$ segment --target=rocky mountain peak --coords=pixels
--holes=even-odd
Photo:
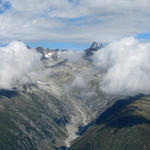
[[[98,42],[94,41],[96,42],[93,42],[91,46],[89,46],[91,47],[85,50],[86,58],[88,56],[92,56],[94,51],[96,51],[102,48],[103,48],[103,47],[102,43]]]
[[[91,46],[90,49],[96,49],[97,50],[102,48],[103,47],[102,43],[94,41]]]

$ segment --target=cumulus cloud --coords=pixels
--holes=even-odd
[[[84,51],[75,51],[71,50],[69,51],[63,52],[58,54],[58,57],[65,59],[67,59],[69,62],[74,63],[78,63],[82,61],[84,55]]]
[[[33,75],[35,71],[36,72],[39,71],[41,65],[40,58],[41,56],[33,49],[28,49],[23,42],[15,41],[6,46],[7,47],[0,47],[0,88],[6,89],[10,89],[17,85],[19,82],[24,83],[29,82],[32,78],[34,79]]]
[[[102,90],[106,93],[114,95],[121,95],[130,96],[143,93],[144,94],[149,94],[150,92],[150,43],[142,43],[138,41],[138,40],[131,37],[127,38],[124,38],[118,41],[110,43],[107,47],[102,49],[98,51],[94,54],[93,59],[95,66],[104,74],[103,79],[100,86]]]
[[[85,80],[84,81],[83,77],[79,76],[76,76],[71,85],[72,88],[77,88],[82,89],[86,88],[87,84]]]
[[[92,100],[90,99],[95,99],[99,96],[98,95],[96,91],[96,89],[91,83],[91,78],[85,77],[85,75],[80,73],[81,74],[76,74],[74,77],[74,79],[71,84],[65,85],[64,88],[64,96],[71,96],[69,97],[73,98],[77,100],[81,100],[84,103],[88,103]],[[93,106],[88,106],[91,107]]]

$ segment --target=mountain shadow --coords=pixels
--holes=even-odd
[[[4,96],[8,98],[11,98],[19,95],[17,91],[13,90],[0,89],[0,96]]]

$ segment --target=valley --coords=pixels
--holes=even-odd
[[[73,140],[80,136],[77,134],[79,126],[83,126],[88,124],[93,120],[109,106],[109,96],[105,95],[99,88],[99,79],[102,74],[97,71],[91,71],[92,66],[91,62],[87,59],[83,57],[80,61],[74,62],[70,61],[65,58],[67,56],[69,51],[55,51],[51,52],[51,55],[48,55],[49,51],[41,48],[40,52],[43,58],[41,59],[42,65],[41,71],[44,76],[39,80],[24,84],[25,85],[17,84],[12,90],[8,90],[2,89],[0,93],[0,115],[1,119],[0,132],[0,136],[4,138],[1,139],[0,149],[10,150],[10,148],[14,150],[18,150],[18,148],[24,150],[30,149],[41,150],[52,150],[61,149],[61,147],[70,147]],[[65,53],[65,57],[60,53]],[[46,54],[47,58],[44,58]]]

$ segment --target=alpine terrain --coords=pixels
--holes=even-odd
[[[137,51],[136,58],[132,55],[132,44],[138,45],[137,40],[130,39],[131,47],[128,43],[129,39],[123,39],[118,44],[114,43],[106,48],[100,43],[94,42],[91,47],[83,51],[59,50],[60,49],[51,50],[47,48],[39,47],[35,49],[26,46],[22,43],[18,42],[11,43],[7,48],[1,50],[2,58],[5,68],[1,68],[0,77],[1,84],[0,95],[0,150],[85,150],[150,150],[150,101],[149,92],[142,83],[144,83],[143,76],[148,76],[145,73],[147,68],[143,67],[139,68],[139,74],[134,75],[138,65],[138,61],[134,61],[140,56],[145,58],[147,64],[147,53],[150,53],[145,49],[146,55],[139,55],[141,51]],[[126,53],[130,55],[125,58],[122,51],[124,47],[125,45]],[[120,63],[125,68],[120,72]],[[142,80],[138,86],[138,79]],[[122,44],[120,50],[118,47]],[[12,69],[13,65],[17,67]],[[126,76],[128,80],[125,83]],[[20,53],[20,48],[23,51]],[[140,91],[145,94],[140,94]],[[133,79],[134,84],[131,83]],[[9,75],[7,71],[9,69]],[[142,45],[140,45],[140,50]]]
[[[0,149],[5,150],[42,150],[65,149],[70,146],[71,142],[79,136],[79,127],[85,126],[93,120],[110,105],[110,98],[101,91],[99,87],[99,79],[102,75],[97,71],[92,70],[92,63],[86,57],[91,57],[92,53],[98,49],[102,48],[102,45],[94,42],[90,48],[86,50],[82,53],[77,53],[75,57],[80,57],[80,61],[76,60],[73,61],[72,52],[68,50],[52,50],[39,47],[35,49],[41,56],[42,70],[42,74],[47,74],[42,78],[32,83],[26,83],[22,85],[18,84],[11,89],[1,89],[0,92],[0,138]],[[30,47],[27,48],[30,50]]]

